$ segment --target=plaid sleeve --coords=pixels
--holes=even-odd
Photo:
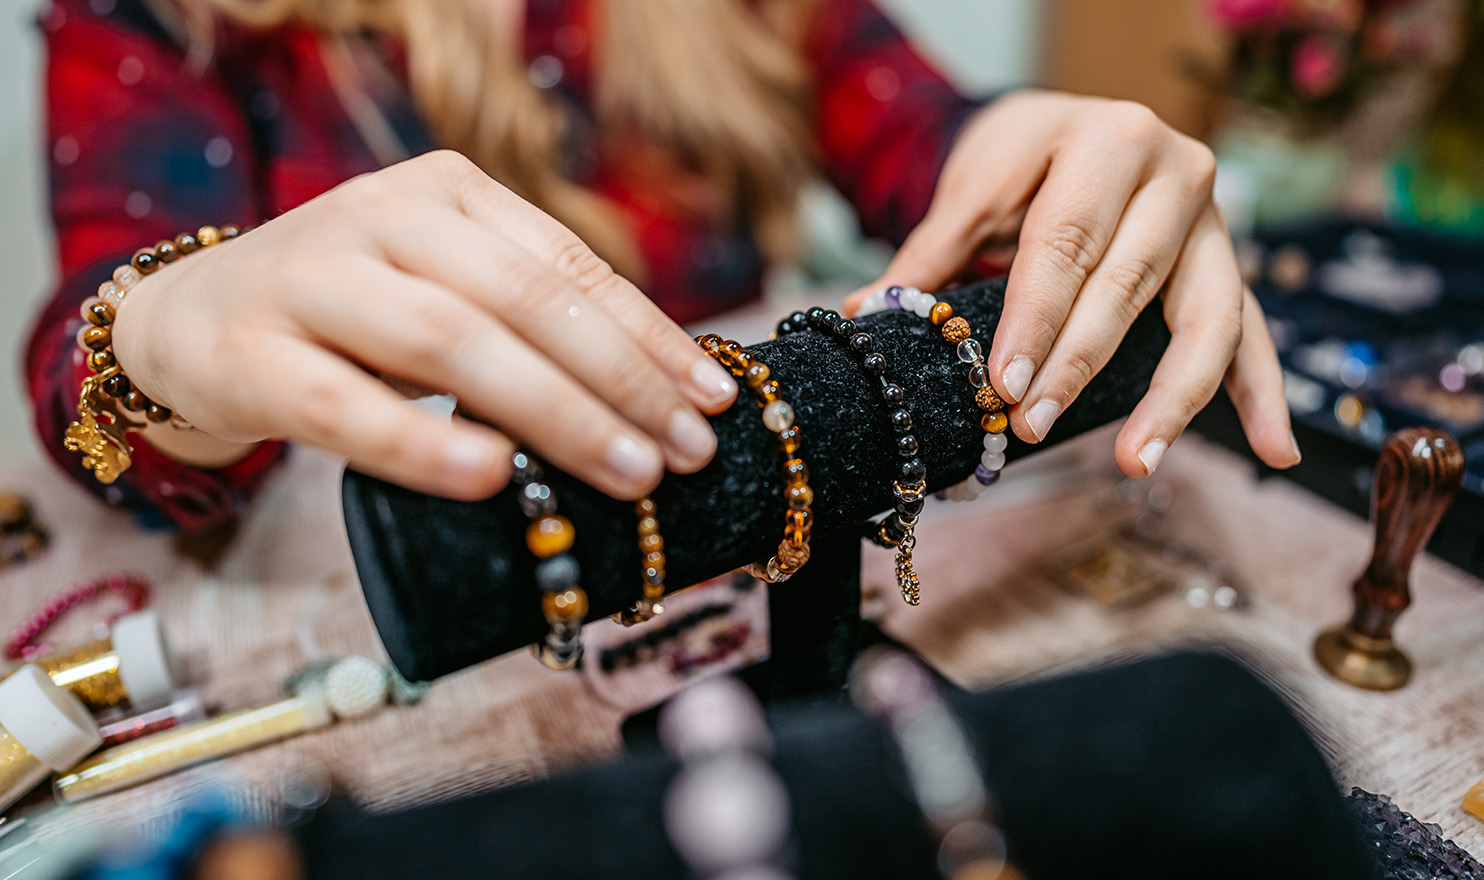
[[[821,0],[809,35],[806,52],[813,71],[816,123],[826,174],[855,207],[865,232],[899,245],[926,213],[941,168],[962,125],[983,103],[963,96],[924,58],[871,0]]]
[[[60,284],[34,322],[26,354],[27,384],[37,430],[45,449],[64,471],[107,502],[128,509],[145,526],[195,531],[234,519],[267,472],[283,456],[283,444],[267,443],[233,466],[209,471],[180,464],[137,439],[133,466],[115,485],[102,487],[61,444],[65,428],[75,414],[81,380],[87,371],[73,338],[80,325],[79,306],[137,248],[205,224],[254,224],[262,219],[261,194],[246,115],[229,86],[211,71],[197,72],[187,67],[182,51],[138,0],[54,0],[39,20],[47,48],[46,103],[52,212],[57,236]]]

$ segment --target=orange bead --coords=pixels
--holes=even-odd
[[[971,329],[969,323],[961,317],[951,317],[941,327],[941,335],[947,342],[956,344],[971,336]]]
[[[940,327],[951,318],[953,317],[953,309],[948,303],[939,301],[931,307],[929,317],[932,324]]]
[[[666,560],[665,554],[660,551],[652,551],[644,554],[643,563],[644,567],[651,567],[663,570],[665,568]]]
[[[646,496],[637,500],[635,505],[636,515],[641,517],[652,516],[656,513],[656,506],[652,498]]]
[[[543,613],[549,622],[579,622],[586,617],[588,610],[588,600],[585,592],[577,586],[563,591],[544,594],[542,603]]]
[[[656,533],[643,535],[639,540],[639,547],[642,552],[647,554],[661,552],[664,548],[664,542],[662,536]]]
[[[791,534],[797,534],[801,536],[799,543],[812,532],[812,511],[805,509],[791,511],[788,515],[786,529]]]
[[[758,399],[760,405],[773,402],[777,400],[780,392],[780,384],[773,380],[768,380],[755,387],[755,395]]]
[[[652,516],[643,516],[638,523],[638,531],[641,535],[648,535],[658,533],[658,523],[656,518]]]
[[[767,381],[770,375],[770,369],[766,364],[758,363],[754,363],[747,367],[745,373],[745,379],[750,388],[759,388],[763,383]]]
[[[978,389],[975,394],[975,401],[979,408],[987,412],[997,412],[1004,408],[1004,402],[992,386],[986,386]]]
[[[795,484],[789,486],[786,491],[786,501],[789,508],[793,510],[805,509],[811,506],[814,499],[814,494],[812,488],[804,484]]]
[[[527,546],[531,553],[539,558],[548,558],[567,551],[572,547],[575,539],[575,529],[569,520],[559,515],[548,515],[541,517],[529,525],[526,535]]]
[[[196,237],[202,247],[208,247],[216,244],[222,240],[222,236],[220,230],[213,226],[203,226],[197,230]]]
[[[1008,427],[1008,420],[1004,412],[991,412],[984,415],[981,420],[981,424],[984,430],[989,433],[1001,433]]]
[[[796,454],[801,444],[801,435],[797,426],[793,426],[776,434],[781,448],[784,454],[792,456]]]

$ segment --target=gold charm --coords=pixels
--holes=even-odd
[[[78,407],[78,420],[70,424],[65,433],[64,444],[68,450],[83,453],[83,466],[91,469],[96,479],[105,484],[111,484],[132,465],[132,449],[126,437],[126,431],[135,425],[123,418],[113,401],[99,392],[100,376],[90,376],[83,381]]]
[[[906,538],[898,545],[896,559],[896,574],[904,601],[911,606],[917,606],[920,601],[920,583],[912,564],[912,550],[915,544],[915,537],[909,532]]]

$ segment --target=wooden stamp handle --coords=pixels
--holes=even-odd
[[[1460,446],[1448,433],[1432,428],[1407,428],[1393,434],[1384,445],[1377,466],[1372,499],[1373,517],[1376,526],[1374,554],[1367,569],[1354,584],[1356,605],[1351,627],[1358,634],[1378,639],[1391,638],[1393,624],[1410,603],[1409,574],[1415,558],[1421,552],[1459,489],[1466,463]]]

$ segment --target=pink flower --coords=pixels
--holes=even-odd
[[[1332,91],[1339,82],[1344,72],[1345,66],[1344,60],[1335,46],[1323,37],[1315,36],[1307,39],[1295,49],[1292,59],[1291,77],[1298,91],[1310,98],[1322,97]]]
[[[1234,30],[1247,30],[1268,26],[1275,26],[1282,23],[1289,10],[1289,0],[1210,0],[1209,13],[1221,26]]]

